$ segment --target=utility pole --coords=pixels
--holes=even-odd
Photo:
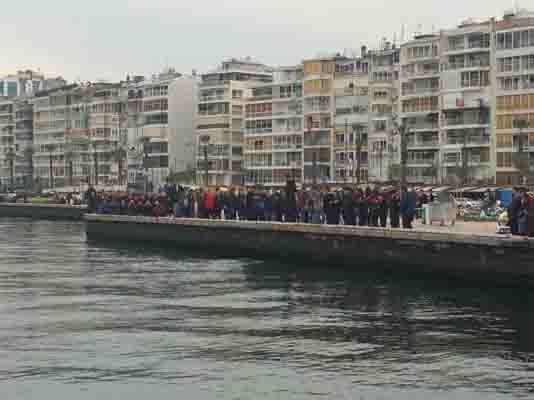
[[[344,170],[344,174],[343,179],[345,183],[347,181],[348,169],[346,166],[348,163],[349,158],[348,157],[348,120],[349,119],[345,118],[345,123],[344,142],[345,150],[343,170]]]
[[[93,142],[94,154],[93,152],[94,162],[94,170],[95,182],[95,186],[98,185],[99,181],[98,161],[97,144],[96,142],[95,142]]]
[[[363,141],[361,129],[361,125],[359,124],[354,124],[353,127],[353,131],[355,136],[354,139],[356,142],[356,180],[358,185],[360,184],[361,172],[361,152],[363,144]]]

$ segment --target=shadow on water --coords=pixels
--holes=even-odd
[[[420,341],[416,339],[418,332],[424,332],[445,330],[448,335],[452,335],[456,347],[468,352],[485,350],[489,346],[495,350],[502,349],[504,357],[521,360],[534,354],[534,343],[531,339],[531,334],[534,330],[534,320],[531,316],[534,305],[534,297],[529,287],[510,287],[488,280],[476,282],[445,276],[417,275],[370,266],[364,269],[313,264],[306,265],[306,260],[275,261],[271,260],[258,260],[244,257],[240,259],[246,287],[254,291],[275,291],[284,293],[284,297],[276,299],[287,304],[278,317],[291,320],[291,313],[303,308],[332,310],[332,314],[341,311],[353,316],[351,323],[362,320],[362,315],[368,326],[356,328],[349,332],[343,327],[333,328],[327,332],[321,327],[317,329],[306,329],[298,328],[298,332],[288,329],[284,334],[291,338],[313,338],[315,334],[321,339],[335,340],[337,329],[341,339],[356,337],[382,345],[379,338],[397,337],[400,348],[417,354]],[[158,256],[173,260],[228,260],[224,257],[207,254],[196,249],[178,249],[151,245],[142,246],[118,242],[89,241],[90,245],[112,249],[127,256]],[[485,332],[482,339],[478,332]],[[275,334],[284,336],[283,331]]]

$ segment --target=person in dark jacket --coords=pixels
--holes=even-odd
[[[400,196],[398,192],[393,191],[390,196],[389,211],[390,209],[390,223],[392,228],[399,228],[400,224]]]
[[[324,209],[326,216],[326,220],[328,225],[339,225],[340,207],[340,201],[335,193],[330,192],[325,195],[324,200]]]
[[[508,208],[509,224],[512,235],[517,235],[519,231],[518,223],[519,213],[521,208],[522,200],[522,196],[518,188],[513,188],[512,200]]]
[[[359,212],[359,226],[366,226],[368,225],[369,213],[369,206],[368,202],[370,195],[370,190],[371,189],[367,188],[365,193],[362,191],[360,191]]]
[[[388,214],[389,208],[389,197],[387,193],[384,192],[380,192],[378,196],[378,211],[379,225],[384,229],[387,225]]]
[[[350,190],[345,190],[343,194],[342,206],[343,212],[343,217],[345,225],[352,225],[352,226],[356,225],[356,219],[354,209],[353,192]]]
[[[96,211],[97,203],[97,193],[95,189],[92,185],[90,185],[85,194],[86,199],[87,203],[87,209],[89,213],[93,213]]]

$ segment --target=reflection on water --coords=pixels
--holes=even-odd
[[[111,246],[86,242],[83,224],[0,219],[0,377],[6,398],[94,398],[99,394],[111,398],[110,394],[139,398],[176,398],[176,394],[198,398],[248,399],[311,398],[425,398],[488,399],[534,396],[534,300],[527,289],[476,288],[447,281],[426,282],[393,280],[383,276],[366,276],[330,266],[307,268],[261,261],[201,257],[174,251]]]

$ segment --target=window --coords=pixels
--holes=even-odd
[[[510,152],[498,152],[497,155],[497,167],[503,168],[512,167],[512,153]]]
[[[497,35],[497,43],[496,45],[498,50],[501,50],[505,48],[505,35],[504,33],[500,33],[498,34]]]

